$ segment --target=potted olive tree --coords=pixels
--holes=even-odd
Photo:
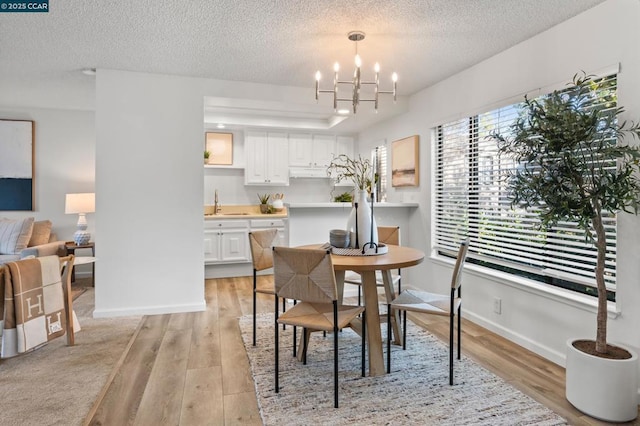
[[[640,152],[638,147],[620,143],[626,134],[640,139],[640,124],[620,120],[619,116],[623,111],[622,107],[611,108],[601,86],[605,82],[583,74],[575,74],[571,87],[535,100],[525,99],[524,107],[519,117],[504,135],[494,132],[490,137],[497,141],[501,155],[507,155],[519,164],[506,178],[513,206],[540,211],[541,227],[550,227],[561,221],[573,221],[584,231],[586,239],[597,249],[595,277],[598,297],[596,340],[571,340],[567,342],[566,379],[566,398],[578,409],[594,417],[611,421],[628,421],[637,417],[637,355],[631,350],[607,343],[607,290],[605,284],[605,263],[607,247],[603,218],[606,213],[631,212],[637,214],[640,200],[640,183],[638,179]]]

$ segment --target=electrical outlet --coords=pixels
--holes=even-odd
[[[493,309],[494,313],[499,314],[501,314],[501,299],[499,298],[494,298],[493,303]]]

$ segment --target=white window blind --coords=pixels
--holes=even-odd
[[[469,258],[480,264],[533,278],[543,282],[575,289],[558,281],[566,281],[588,287],[595,287],[596,249],[585,238],[584,231],[573,222],[561,222],[551,229],[540,231],[537,212],[512,208],[505,180],[506,172],[522,166],[511,159],[499,154],[496,142],[487,137],[493,130],[507,137],[511,125],[518,116],[523,104],[514,104],[442,125],[437,128],[437,140],[435,182],[435,246],[440,252],[454,254],[460,241],[469,237]],[[616,218],[612,215],[605,218],[608,248],[605,274],[608,291],[615,292],[616,266]],[[616,105],[616,75],[603,78],[607,83],[597,98],[613,109]]]
[[[387,151],[386,146],[382,145],[375,148],[373,153],[376,157],[377,168],[376,172],[379,178],[376,187],[377,192],[376,195],[376,201],[381,202],[386,202],[387,174]]]

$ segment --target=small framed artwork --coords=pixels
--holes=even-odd
[[[398,140],[392,142],[392,187],[410,187],[419,186],[419,136],[415,135]]]
[[[206,132],[205,137],[205,150],[209,152],[209,156],[207,164],[216,165],[233,165],[233,133],[228,133]]]
[[[0,119],[0,195],[0,211],[33,211],[34,185],[34,122],[27,120],[8,120]]]

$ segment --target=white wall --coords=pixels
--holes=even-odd
[[[203,146],[203,102],[205,96],[235,97],[286,102],[315,102],[306,89],[99,69],[97,74],[96,103],[96,230],[100,235],[100,273],[96,275],[96,316],[112,316],[136,313],[163,313],[204,309],[203,202],[204,187]],[[212,188],[225,186],[220,198],[222,203],[245,203],[253,192],[276,192],[266,188],[243,188],[244,196],[235,194],[239,172],[225,171],[230,173],[228,187],[223,180],[207,184]]]
[[[97,76],[96,101],[96,228],[100,235],[100,273],[96,277],[96,316],[111,316],[138,313],[160,313],[203,310],[205,306],[202,237],[202,193],[203,181],[202,140],[203,112],[202,95],[183,86],[181,78],[165,76],[104,70],[99,70]]]
[[[439,124],[502,104],[520,100],[525,92],[568,82],[578,71],[594,72],[621,63],[618,84],[619,101],[626,109],[625,117],[638,120],[640,116],[640,54],[637,45],[640,35],[637,24],[640,19],[640,2],[633,0],[610,0],[584,13],[411,97],[409,113],[367,130],[359,135],[360,142],[385,139],[391,141],[414,134],[420,135],[421,184],[419,190],[421,212],[413,217],[409,244],[431,252],[431,209],[432,129]],[[544,295],[509,282],[505,277],[492,278],[470,266],[466,271],[464,315],[560,364],[564,365],[565,341],[572,337],[595,338],[595,309],[587,304]],[[640,286],[637,279],[640,274],[640,217],[623,214],[619,220],[618,245],[618,307],[622,309],[621,315],[609,320],[609,340],[625,343],[637,349],[640,345],[640,334],[636,331],[640,320]],[[419,266],[402,271],[407,283],[444,292],[450,278],[451,265],[432,257]],[[502,298],[502,315],[493,314],[493,297]],[[390,188],[389,198],[392,202],[403,195]]]
[[[87,111],[0,106],[0,118],[32,120],[35,122],[35,196],[34,211],[1,211],[0,216],[15,219],[33,216],[37,220],[52,220],[54,233],[63,241],[72,240],[78,218],[78,215],[68,215],[64,213],[66,193],[85,192],[94,192],[95,171],[95,115],[93,111]],[[88,231],[92,233],[92,240],[96,240],[93,214],[87,214]],[[82,273],[90,271],[90,267],[79,267],[78,271]],[[77,254],[89,255],[79,251]]]

